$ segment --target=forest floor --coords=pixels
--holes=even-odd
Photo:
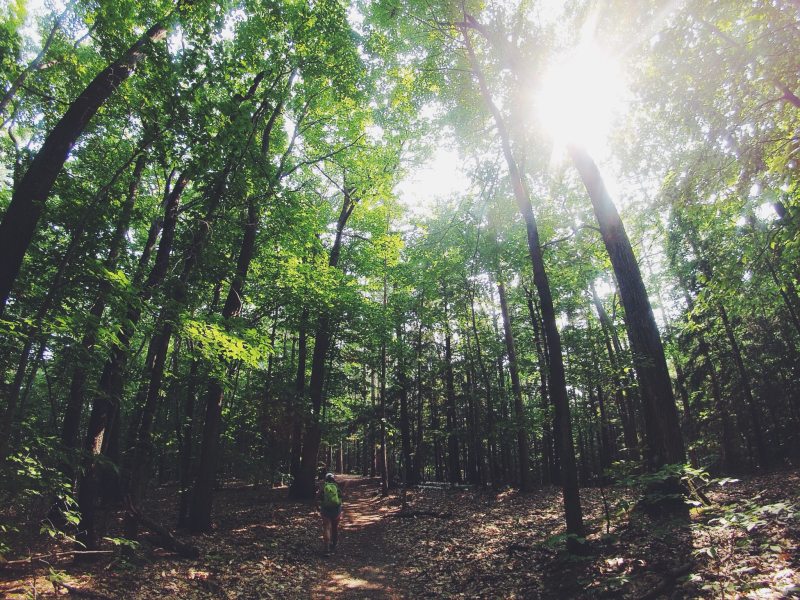
[[[690,520],[653,521],[641,511],[633,509],[632,491],[619,488],[581,490],[588,530],[586,555],[571,555],[564,550],[560,492],[550,487],[525,495],[515,492],[424,487],[379,497],[379,480],[349,476],[343,477],[345,505],[338,552],[328,556],[322,550],[320,519],[314,505],[286,501],[286,490],[240,486],[219,491],[215,499],[217,522],[212,533],[188,538],[201,549],[200,559],[184,559],[148,544],[146,536],[132,559],[116,553],[89,564],[73,562],[68,556],[44,558],[0,567],[0,594],[10,598],[66,596],[93,598],[203,598],[236,599],[279,598],[772,598],[800,597],[800,472],[794,470],[730,482],[706,491],[714,505],[692,510]],[[175,487],[159,488],[146,508],[150,515],[169,523],[174,513]],[[60,551],[52,545],[30,545],[30,555]],[[108,524],[113,534],[116,515]]]

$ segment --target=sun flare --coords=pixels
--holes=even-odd
[[[591,150],[597,150],[603,146],[614,119],[624,113],[627,97],[625,80],[617,60],[595,44],[585,44],[561,56],[550,65],[541,80],[535,95],[535,109],[539,122],[559,147],[573,142],[580,144]]]

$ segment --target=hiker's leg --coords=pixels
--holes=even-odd
[[[341,513],[337,517],[331,520],[331,537],[332,547],[336,548],[338,540],[338,529]]]
[[[332,527],[331,520],[327,517],[323,515],[323,538],[326,552],[329,548],[331,537],[331,531]]]

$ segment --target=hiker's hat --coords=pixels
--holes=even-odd
[[[335,479],[335,478],[334,474],[329,472],[325,476],[325,480],[328,481],[334,481]]]

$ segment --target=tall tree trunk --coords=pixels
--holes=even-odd
[[[4,418],[0,420],[0,465],[4,462],[9,448],[12,429],[16,421],[18,405],[32,348],[40,336],[44,319],[58,298],[64,278],[68,273],[67,267],[74,258],[81,245],[89,217],[88,211],[98,204],[107,200],[109,190],[120,175],[130,163],[129,162],[112,176],[108,184],[101,188],[84,209],[83,218],[72,231],[67,245],[56,266],[54,275],[49,284],[44,298],[31,319],[33,323],[27,336],[11,386],[6,391],[6,406]]]
[[[290,474],[293,481],[299,477],[302,447],[303,423],[303,414],[305,394],[306,365],[307,361],[307,331],[309,311],[307,307],[303,307],[301,315],[298,336],[298,361],[295,379],[294,396],[290,412],[292,420],[292,442],[290,460]]]
[[[321,429],[320,414],[322,407],[326,357],[330,344],[330,321],[328,315],[323,315],[317,320],[314,350],[312,354],[311,376],[309,386],[309,395],[312,405],[312,412],[303,439],[303,447],[301,455],[301,463],[298,478],[293,481],[289,491],[291,498],[299,500],[311,500],[314,495],[317,460],[321,437]]]
[[[189,510],[190,492],[190,487],[192,479],[192,456],[194,445],[195,408],[197,389],[199,360],[193,359],[190,367],[182,414],[182,421],[180,425],[179,470],[179,490],[178,527],[186,527]]]
[[[376,442],[378,435],[376,431],[375,417],[370,419],[368,441],[369,439],[369,477],[375,477],[379,472],[379,455],[377,450],[378,446]],[[367,382],[369,393],[371,411],[372,415],[376,414],[378,404],[377,399],[377,387],[375,381],[376,375],[374,369],[370,369],[369,376]]]
[[[415,346],[416,374],[416,421],[414,445],[414,465],[412,479],[408,483],[418,483],[422,478],[425,465],[424,446],[424,392],[423,369],[423,325],[421,313],[424,305],[424,299],[421,295],[420,300],[420,306],[417,313],[417,317],[419,321]]]
[[[389,483],[389,470],[387,446],[386,421],[387,419],[387,401],[386,368],[387,354],[385,334],[382,337],[380,359],[381,357],[379,390],[380,406],[379,444],[380,460],[379,458],[381,481],[381,494],[384,498],[388,495]],[[386,297],[385,279],[384,280],[384,304]]]
[[[722,433],[720,442],[722,453],[722,463],[727,473],[734,473],[741,468],[741,456],[736,439],[736,429],[732,417],[728,401],[724,399],[716,368],[710,356],[710,348],[701,335],[700,342],[700,349],[705,356],[708,373],[712,389],[713,406],[720,421]]]
[[[309,385],[309,395],[311,402],[311,413],[307,429],[304,436],[299,475],[292,483],[289,492],[291,498],[301,500],[309,500],[314,497],[316,464],[321,438],[321,427],[320,416],[323,400],[323,387],[326,371],[326,361],[331,341],[331,323],[329,314],[322,312],[317,321],[314,350],[312,356],[311,375]],[[356,204],[349,191],[345,188],[342,205],[337,223],[335,239],[329,255],[329,267],[337,267],[340,255],[344,228]]]
[[[466,336],[467,360],[468,366],[464,386],[464,394],[467,399],[467,430],[468,434],[467,457],[467,479],[471,484],[479,485],[486,480],[484,469],[485,462],[483,454],[483,446],[481,436],[481,418],[480,401],[476,387],[476,373],[471,351],[470,336],[468,332]]]
[[[456,412],[456,401],[452,360],[451,332],[448,311],[448,299],[446,286],[443,282],[443,295],[445,330],[445,378],[446,400],[446,419],[448,431],[447,436],[448,460],[448,481],[452,483],[461,483],[461,471],[460,467],[458,427]]]
[[[551,413],[547,379],[548,371],[548,363],[546,354],[543,348],[541,319],[532,292],[526,288],[527,303],[532,326],[534,333],[534,337],[540,381],[540,403],[543,414],[542,451],[542,483],[555,483],[558,479],[558,468],[553,445],[553,430],[550,417]]]
[[[69,107],[64,115],[53,128],[14,191],[12,199],[0,224],[0,255],[3,259],[0,263],[0,315],[4,313],[5,306],[21,267],[23,258],[34,235],[37,224],[53,185],[65,162],[74,144],[96,112],[129,76],[144,57],[146,46],[166,36],[166,27],[162,24],[157,24],[152,27],[128,49],[122,57],[98,74]]]
[[[486,451],[487,455],[486,466],[487,472],[483,477],[483,481],[487,483],[491,481],[492,485],[497,485],[497,439],[496,420],[492,395],[492,381],[486,366],[481,348],[481,342],[475,317],[475,295],[474,290],[470,294],[470,322],[472,329],[472,333],[475,338],[475,356],[480,370],[486,396]]]
[[[515,199],[526,225],[528,247],[534,274],[534,283],[539,295],[546,340],[549,347],[550,367],[550,391],[559,425],[558,435],[560,454],[562,488],[567,534],[583,536],[582,512],[578,487],[576,466],[561,344],[551,292],[542,254],[537,225],[528,193],[513,154],[507,129],[501,114],[494,103],[473,49],[466,27],[461,30],[472,69],[477,79],[484,102],[491,113],[498,131]]]
[[[82,411],[84,406],[85,386],[89,371],[91,352],[96,342],[101,319],[113,287],[108,278],[102,278],[99,284],[96,298],[89,312],[90,318],[87,330],[82,338],[74,368],[64,415],[61,438],[65,448],[73,448],[77,446]],[[126,198],[121,210],[104,265],[105,270],[115,271],[132,213],[138,188],[147,158],[142,152],[136,162]]]
[[[487,444],[489,478],[485,481],[491,481],[493,486],[497,486],[497,479],[499,468],[497,464],[497,450],[496,417],[493,403],[491,379],[484,360],[476,320],[475,312],[474,291],[470,295],[470,309],[471,325],[475,341],[475,348],[477,360],[484,386],[486,401],[486,422]]]
[[[615,272],[625,313],[625,319],[635,367],[642,392],[647,445],[646,458],[652,471],[666,464],[682,463],[686,458],[678,414],[660,335],[635,256],[617,209],[607,191],[597,166],[585,150],[575,145],[569,147],[570,156],[581,176],[590,197],[605,245]]]
[[[737,371],[739,375],[741,388],[744,395],[750,421],[751,429],[755,443],[758,460],[761,468],[769,468],[769,457],[763,435],[760,411],[753,395],[749,376],[745,366],[741,350],[724,306],[719,302],[718,307],[727,337],[731,347]]]
[[[152,460],[152,436],[154,420],[159,404],[160,391],[164,375],[167,354],[181,308],[185,305],[189,280],[202,257],[218,207],[225,193],[229,176],[234,166],[232,159],[218,175],[206,198],[206,214],[204,219],[198,221],[191,234],[179,277],[169,287],[157,323],[156,332],[150,341],[141,387],[135,405],[141,409],[139,422],[131,425],[135,440],[123,466],[124,483],[123,489],[133,505],[138,505],[146,487],[148,470]],[[126,535],[133,540],[138,532],[138,521],[129,513],[126,518]]]
[[[592,284],[591,289],[593,302],[599,318],[609,363],[611,367],[614,384],[615,398],[623,429],[623,435],[628,455],[635,460],[638,459],[638,441],[634,415],[630,412],[631,405],[620,374],[621,370],[616,352],[612,343],[612,335],[613,325]]]
[[[403,322],[398,320],[396,328],[398,355],[397,364],[397,377],[399,389],[400,403],[400,424],[401,444],[403,460],[403,481],[407,484],[413,480],[413,473],[410,423],[408,401],[408,380],[406,372],[405,355],[403,341]]]
[[[516,431],[518,451],[520,491],[525,492],[530,491],[532,487],[529,458],[529,445],[525,419],[525,412],[519,375],[516,352],[506,294],[505,286],[501,279],[496,283],[500,302],[506,348],[509,364],[509,369],[514,399],[514,426]]]
[[[498,382],[497,387],[499,399],[499,413],[501,422],[506,424],[510,420],[507,394],[504,371],[503,356],[498,356],[494,366],[496,373]],[[500,473],[502,473],[502,480],[498,483],[505,483],[509,481],[510,477],[512,460],[510,444],[507,433],[507,428],[503,428],[501,435],[499,436],[500,456]],[[492,319],[495,338],[500,337],[497,321],[497,316],[493,309]]]
[[[93,400],[84,446],[85,455],[82,475],[79,482],[78,503],[82,518],[79,528],[81,533],[77,539],[89,549],[96,548],[95,515],[95,505],[98,493],[97,481],[98,471],[97,459],[108,442],[107,433],[116,417],[123,388],[123,375],[129,354],[129,346],[142,313],[142,305],[151,297],[154,287],[165,277],[168,266],[168,257],[171,251],[177,222],[179,201],[186,184],[185,177],[180,177],[171,190],[165,189],[164,217],[163,222],[155,221],[151,226],[143,253],[140,257],[134,282],[139,284],[147,265],[159,231],[161,235],[156,259],[146,280],[141,286],[137,299],[127,304],[120,334],[104,367],[99,383],[99,389]]]
[[[211,378],[207,392],[207,400],[197,477],[192,494],[192,500],[187,524],[190,530],[197,532],[210,530],[211,525],[211,516],[213,496],[213,488],[215,480],[224,388],[224,383],[216,378]],[[248,203],[247,218],[235,272],[221,315],[225,324],[231,318],[240,314],[242,306],[242,293],[251,261],[255,253],[255,245],[259,216],[254,200],[251,196]]]

